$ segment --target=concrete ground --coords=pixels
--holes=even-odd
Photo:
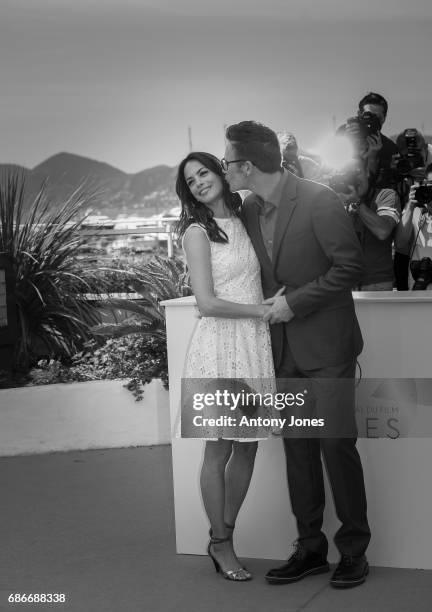
[[[210,560],[203,556],[182,556],[175,554],[173,497],[171,482],[171,450],[169,446],[117,449],[0,458],[0,488],[2,492],[0,519],[0,610],[64,610],[80,612],[328,612],[429,612],[432,608],[432,571],[372,568],[366,585],[345,591],[333,590],[328,584],[329,574],[314,576],[292,585],[270,586],[262,578],[273,562],[250,559],[246,565],[254,574],[254,581],[242,584],[229,582],[217,575]],[[11,593],[65,593],[67,603],[13,604],[6,601]]]

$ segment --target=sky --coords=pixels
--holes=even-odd
[[[333,127],[355,113],[359,99],[369,91],[377,91],[389,100],[389,113],[383,132],[391,135],[413,126],[432,134],[432,104],[431,63],[432,1],[426,0],[216,0],[64,0],[0,0],[0,163],[17,163],[30,168],[62,150],[105,162],[131,174],[159,164],[176,165],[189,150],[188,127],[191,131],[193,149],[224,155],[224,126],[246,119],[258,120],[276,130],[287,129],[295,133],[301,147],[315,150]]]

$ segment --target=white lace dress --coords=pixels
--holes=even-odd
[[[186,355],[183,379],[184,385],[190,379],[194,388],[193,379],[206,379],[207,389],[211,391],[212,385],[219,388],[224,387],[239,393],[253,391],[269,395],[275,393],[275,381],[269,329],[268,324],[257,318],[234,318],[205,317],[198,319]],[[240,303],[259,304],[263,299],[261,284],[260,266],[251,242],[241,220],[236,217],[215,219],[220,228],[224,230],[228,238],[228,243],[217,243],[209,240],[211,251],[211,264],[215,295],[219,298]],[[266,425],[240,426],[238,417],[236,426],[217,425],[212,427],[206,426],[199,437],[216,439],[221,438],[246,440],[269,437],[272,428]],[[264,420],[276,416],[271,405],[262,405],[245,407],[244,414],[251,418]],[[182,411],[188,410],[197,414],[191,404],[185,405],[186,393],[182,393],[183,402]],[[215,411],[206,407],[199,411],[203,416],[214,415]],[[204,227],[193,223],[204,231]],[[229,408],[225,414],[231,414]]]

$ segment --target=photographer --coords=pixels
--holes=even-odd
[[[397,136],[396,143],[400,156],[403,159],[407,162],[410,169],[429,166],[432,162],[432,145],[426,143],[424,136],[415,128],[407,128]]]
[[[427,144],[422,134],[416,128],[409,128],[402,131],[397,137],[396,141],[399,152],[397,155],[393,156],[391,172],[402,204],[402,209],[409,198],[410,188],[413,184],[424,178],[424,168],[432,163],[432,146]],[[396,283],[397,290],[408,290],[410,286],[411,282],[409,278],[409,255],[397,247],[394,259],[394,268]]]
[[[313,159],[304,155],[298,154],[298,144],[294,134],[286,131],[281,131],[277,135],[280,146],[282,155],[282,165],[288,170],[300,178],[304,178],[317,181],[320,178],[321,168],[319,163]]]
[[[378,120],[378,129],[376,132],[373,146],[369,147],[368,155],[367,159],[368,163],[368,173],[377,176],[379,172],[390,168],[393,156],[399,152],[398,146],[380,131],[386,119],[388,110],[388,104],[385,98],[378,93],[370,92],[360,100],[358,107],[358,117],[362,117],[367,119],[370,115],[374,115]]]
[[[339,194],[347,210],[352,217],[355,230],[361,243],[364,256],[365,268],[363,277],[360,284],[355,289],[361,291],[393,291],[393,268],[392,251],[393,233],[400,220],[400,206],[398,196],[393,189],[379,187],[368,179],[366,162],[358,164],[357,171],[357,177],[345,192]]]
[[[346,136],[352,142],[355,156],[366,161],[365,170],[371,181],[377,181],[379,176],[380,184],[384,187],[393,187],[390,183],[386,184],[386,180],[391,167],[393,156],[398,153],[397,145],[380,131],[386,119],[388,108],[388,102],[379,94],[370,92],[359,101],[357,116],[346,119],[346,123],[340,126],[336,132],[337,136]]]
[[[387,101],[379,94],[370,92],[360,100],[357,116],[348,118],[345,124],[341,125],[336,132],[336,136],[346,138],[351,144],[353,158],[361,161],[368,181],[372,185],[388,188],[395,189],[394,178],[391,168],[393,158],[398,152],[397,145],[383,134],[381,130],[387,115],[388,107]]]
[[[432,163],[426,167],[424,180],[422,185],[417,180],[410,188],[407,204],[402,213],[401,221],[395,235],[395,247],[397,251],[406,255],[411,264],[412,272],[409,276],[409,288],[414,290],[421,289],[431,289],[432,279],[432,227]]]

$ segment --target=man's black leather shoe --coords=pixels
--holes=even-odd
[[[318,574],[329,571],[329,565],[325,557],[318,553],[306,550],[298,544],[296,550],[284,565],[269,571],[264,578],[271,584],[284,584],[297,581],[309,575]]]
[[[368,563],[364,555],[356,557],[354,557],[347,555],[342,555],[341,559],[330,581],[331,586],[338,588],[349,588],[357,586],[365,582],[369,569]]]

